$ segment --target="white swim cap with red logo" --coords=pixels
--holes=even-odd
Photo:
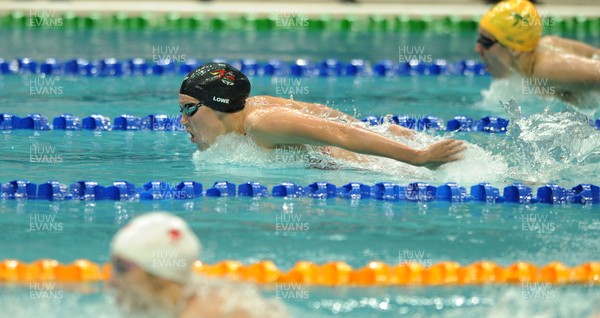
[[[120,257],[136,264],[149,273],[161,278],[184,284],[188,282],[193,272],[192,265],[198,259],[201,248],[200,241],[184,220],[172,214],[164,212],[152,212],[137,217],[132,220],[116,233],[111,243],[111,251],[112,255]]]

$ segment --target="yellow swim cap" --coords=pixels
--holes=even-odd
[[[531,51],[536,47],[542,32],[542,21],[538,13],[533,4],[526,0],[512,0],[500,2],[487,12],[480,21],[480,27],[491,33],[503,45],[518,51]]]

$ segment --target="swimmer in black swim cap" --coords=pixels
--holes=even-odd
[[[208,63],[188,74],[182,83],[179,93],[193,97],[200,102],[193,105],[186,105],[182,110],[187,116],[192,116],[199,107],[203,105],[218,111],[226,113],[232,113],[240,111],[244,108],[246,99],[249,95],[251,87],[250,83],[246,76],[230,65],[226,63]]]
[[[179,95],[180,110],[182,114],[181,122],[191,136],[191,141],[197,145],[199,150],[205,150],[213,144],[218,136],[234,133],[251,138],[257,145],[268,149],[296,147],[301,148],[309,145],[328,148],[323,152],[335,158],[361,162],[368,159],[360,154],[386,157],[414,165],[435,168],[444,163],[458,160],[462,158],[461,152],[467,148],[462,141],[447,139],[430,145],[424,149],[415,149],[363,127],[358,119],[344,113],[320,104],[305,103],[293,100],[269,96],[258,96],[248,97],[250,92],[250,83],[245,75],[227,63],[208,63],[189,73],[183,81]],[[414,136],[414,132],[398,125],[390,125],[389,131],[394,135],[410,137]]]

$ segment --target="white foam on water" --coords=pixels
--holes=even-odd
[[[134,318],[165,318],[174,317],[173,313],[151,302],[145,304],[149,307],[143,312],[134,312],[126,313],[119,310],[113,296],[109,292],[103,293],[97,288],[93,294],[86,294],[86,284],[71,284],[71,285],[50,290],[23,287],[15,288],[8,286],[2,286],[0,290],[0,308],[2,308],[2,317],[36,318],[90,317],[105,318],[127,317]],[[237,310],[247,313],[244,317],[254,318],[279,317],[287,317],[287,311],[282,303],[274,298],[263,297],[259,289],[250,284],[216,279],[208,279],[195,277],[190,286],[199,298],[202,305],[207,306],[218,306],[220,314],[231,314]],[[219,301],[219,303],[208,303],[208,301]],[[33,283],[37,286],[44,283]],[[83,293],[75,292],[80,289]],[[72,289],[76,291],[66,291]]]
[[[481,102],[476,104],[477,108],[483,110],[487,110],[493,113],[499,111],[498,102],[514,99],[523,106],[523,112],[528,115],[539,113],[545,109],[549,109],[553,111],[559,111],[565,108],[565,105],[572,107],[578,112],[590,117],[595,117],[600,116],[600,92],[596,92],[592,91],[581,94],[576,104],[569,104],[557,97],[558,92],[556,92],[553,86],[545,89],[552,94],[541,94],[542,91],[532,88],[531,83],[534,79],[525,79],[519,76],[513,76],[502,79],[494,79],[488,88],[481,91],[483,99]]]
[[[303,166],[302,160],[289,160],[301,158],[295,156],[283,157],[280,161],[277,152],[262,148],[255,144],[251,139],[235,134],[228,134],[217,137],[214,144],[204,151],[196,151],[193,156],[194,162],[197,169],[201,169],[202,165],[207,164],[233,164],[243,166],[270,167],[281,167],[298,168]]]
[[[521,107],[516,101],[512,100],[502,104],[509,117],[510,121],[506,138],[498,145],[496,150],[502,153],[510,165],[510,178],[532,183],[541,183],[565,181],[572,181],[577,177],[581,177],[580,182],[598,182],[600,178],[600,135],[600,131],[589,125],[588,118],[570,107],[557,113],[547,109],[543,112],[526,117],[521,116]]]
[[[500,144],[491,144],[485,148],[501,155],[509,165],[507,180],[536,184],[542,184],[552,182],[600,182],[600,132],[589,124],[588,119],[593,119],[600,114],[600,93],[592,92],[582,95],[581,103],[577,106],[569,105],[554,96],[541,96],[537,94],[523,94],[526,84],[521,77],[512,77],[507,79],[493,80],[489,89],[481,91],[484,98],[479,107],[493,112],[499,110],[499,101],[510,121],[506,136]]]
[[[77,317],[87,317],[110,318],[121,317],[110,297],[100,294],[92,296],[78,293],[68,292],[65,290],[59,289],[50,291],[21,291],[13,290],[3,291],[0,300],[0,306],[2,309],[2,317],[37,318],[41,317],[50,318]],[[2,288],[8,288],[4,286]]]
[[[600,308],[597,304],[600,299],[600,295],[597,293],[590,295],[585,295],[589,292],[566,289],[542,283],[523,283],[523,285],[508,289],[499,296],[496,304],[489,311],[486,317],[491,318],[502,318],[506,317],[519,318],[554,318],[559,317],[572,318],[576,317],[589,318],[596,318],[600,313]]]
[[[451,181],[456,182],[462,185],[472,185],[481,182],[489,182],[494,183],[501,182],[505,182],[507,176],[509,171],[507,163],[502,155],[495,155],[477,145],[471,144],[467,144],[467,149],[464,154],[464,159],[462,160],[446,164],[440,167],[436,173],[436,178],[441,182]]]

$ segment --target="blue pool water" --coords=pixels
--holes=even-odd
[[[298,79],[252,78],[253,95],[286,95],[280,88],[292,86],[303,88],[296,100],[324,103],[357,116],[394,114],[415,116],[433,115],[447,120],[458,114],[478,118],[491,115],[512,119],[508,134],[458,133],[422,133],[416,141],[404,141],[420,148],[435,139],[450,136],[468,141],[469,147],[465,160],[431,171],[381,159],[374,160],[368,166],[346,166],[338,170],[307,169],[305,153],[267,152],[237,137],[225,136],[206,153],[197,153],[184,132],[139,132],[43,131],[19,130],[0,132],[0,183],[23,178],[39,184],[53,178],[67,184],[80,180],[93,180],[105,185],[122,178],[139,186],[153,179],[175,184],[185,179],[201,182],[207,188],[215,181],[226,180],[237,184],[255,179],[270,188],[286,180],[305,185],[315,181],[327,181],[340,186],[352,181],[373,184],[384,180],[404,185],[417,180],[439,185],[451,180],[468,187],[485,180],[500,188],[518,180],[535,188],[551,181],[570,188],[580,183],[600,184],[600,132],[590,127],[584,114],[599,118],[596,108],[573,109],[558,101],[523,94],[518,83],[496,83],[490,87],[490,77],[425,76],[421,77],[302,78]],[[389,202],[374,200],[350,201],[342,199],[200,198],[191,200],[66,202],[0,200],[0,259],[15,258],[28,262],[41,258],[53,258],[66,263],[78,258],[107,262],[109,240],[119,227],[136,215],[157,210],[172,211],[187,220],[203,242],[202,260],[209,263],[232,258],[247,263],[270,259],[285,271],[300,259],[320,263],[342,259],[357,269],[373,259],[392,264],[412,259],[425,265],[449,259],[465,265],[478,260],[490,260],[505,266],[519,260],[542,265],[557,260],[571,266],[598,259],[599,205],[533,205],[431,202],[427,203]],[[112,56],[120,58],[151,55],[151,45],[177,45],[193,58],[310,58],[316,60],[329,57],[377,59],[396,58],[398,45],[424,45],[437,57],[449,59],[472,58],[472,34],[420,36],[387,34],[306,34],[307,39],[321,43],[319,51],[279,33],[251,35],[233,34],[112,33],[39,33],[1,30],[15,42],[21,37],[24,42],[3,49],[7,57],[58,58],[85,57],[91,59]],[[598,304],[599,290],[594,286],[508,286],[462,287],[336,288],[303,287],[301,297],[283,299],[296,317],[395,317],[403,314],[414,317],[588,317],[600,311]],[[57,77],[62,94],[31,95],[30,82],[35,75],[0,76],[0,112],[23,116],[36,111],[50,118],[69,112],[82,118],[96,112],[113,118],[125,113],[139,116],[160,113],[175,117],[178,110],[176,95],[182,76],[158,76],[111,78]],[[64,287],[62,295],[39,300],[31,295],[32,285],[0,287],[0,305],[12,317],[75,317],[79,316],[114,317],[116,313],[109,297],[104,296],[102,284]],[[62,162],[30,162],[31,148],[49,146]],[[278,232],[277,223],[291,211],[305,227],[304,231]],[[62,226],[60,231],[30,231],[38,215],[47,215]],[[506,101],[513,97],[522,107],[503,109],[498,100]],[[246,44],[244,49],[224,45],[236,39]],[[261,43],[282,43],[277,49],[264,50]],[[277,291],[268,286],[263,288],[265,295],[277,296]],[[213,43],[214,47],[193,44],[192,39]],[[71,45],[68,39],[90,44],[83,46]]]
[[[331,58],[346,60],[361,58],[373,61],[388,59],[397,60],[400,46],[418,46],[425,45],[424,54],[432,54],[434,58],[445,58],[449,59],[476,58],[473,46],[476,35],[471,33],[459,34],[434,34],[382,32],[349,32],[345,33],[331,32],[313,32],[306,30],[282,30],[278,32],[234,31],[208,32],[144,30],[139,31],[97,30],[84,31],[80,30],[24,30],[0,30],[2,37],[20,45],[3,48],[4,58],[12,58],[26,55],[31,58],[37,59],[50,57],[99,59],[108,57],[123,58],[139,57],[152,58],[153,51],[161,47],[164,51],[167,46],[173,47],[170,52],[185,55],[189,58],[221,58],[234,59],[253,58],[261,60],[275,59],[290,60],[305,57],[324,59]]]

